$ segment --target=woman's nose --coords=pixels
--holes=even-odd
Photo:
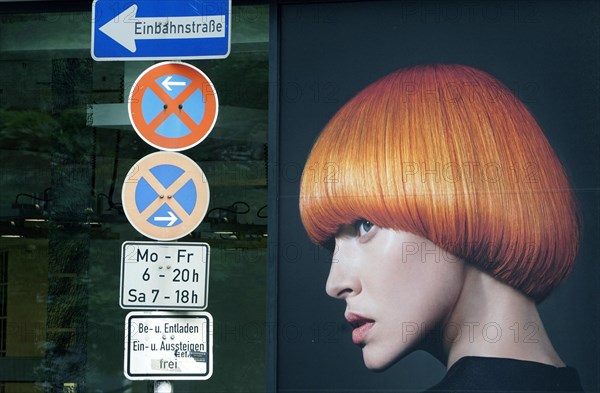
[[[330,296],[339,299],[345,299],[350,296],[357,295],[360,291],[360,281],[356,271],[356,262],[350,258],[349,251],[344,242],[336,240],[336,246],[332,260],[329,274],[326,285],[326,293]]]

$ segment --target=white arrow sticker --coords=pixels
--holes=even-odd
[[[184,81],[171,81],[172,77],[170,74],[168,77],[164,79],[162,83],[161,83],[166,90],[171,91],[172,91],[171,86],[186,86],[186,82]]]
[[[178,218],[170,211],[168,211],[168,213],[169,217],[153,217],[154,221],[163,222],[169,221],[170,222],[166,225],[169,227],[170,227],[176,222]]]
[[[220,38],[225,37],[225,15],[195,16],[173,17],[136,17],[138,6],[134,4],[119,15],[114,19],[108,22],[98,29],[117,42],[128,50],[133,53],[137,51],[136,40],[147,39],[186,39],[209,38]]]

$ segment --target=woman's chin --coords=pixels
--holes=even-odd
[[[381,372],[386,370],[397,362],[403,356],[399,357],[390,356],[386,354],[380,353],[375,352],[377,351],[369,351],[368,347],[363,347],[363,360],[365,365],[370,371],[377,372]]]

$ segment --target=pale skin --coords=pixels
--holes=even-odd
[[[424,349],[436,357],[449,368],[459,359],[465,356],[498,357],[532,361],[559,367],[565,366],[550,342],[534,302],[518,291],[443,250],[426,239],[407,232],[381,228],[363,220],[356,223],[342,226],[335,238],[336,245],[326,289],[328,295],[346,302],[346,317],[353,326],[352,340],[362,348],[365,365],[374,370],[385,369],[414,350]]]

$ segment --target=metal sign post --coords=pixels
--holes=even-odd
[[[170,382],[168,381],[155,381],[154,384],[154,393],[172,393],[173,389]]]

